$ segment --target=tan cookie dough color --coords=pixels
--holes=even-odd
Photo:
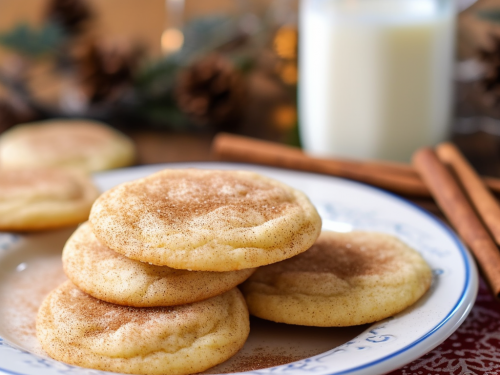
[[[135,148],[131,140],[123,134],[102,123],[88,120],[62,119],[39,122],[18,125],[3,133],[0,137],[0,168],[5,169],[52,167],[67,167],[76,168],[85,172],[94,172],[131,165],[135,159]]]
[[[68,281],[49,294],[44,301],[38,313],[36,325],[37,336],[44,350],[54,359],[71,364],[94,369],[135,374],[162,375],[166,374],[173,375],[191,374],[203,371],[224,361],[236,353],[243,345],[249,333],[249,323],[248,312],[243,298],[236,288],[221,295],[196,303],[172,307],[138,308],[115,305],[100,301],[82,292]]]
[[[285,261],[260,268],[241,286],[251,314],[261,318],[284,323],[311,326],[349,326],[374,322],[391,316],[403,310],[418,300],[429,289],[432,278],[431,270],[420,254],[395,237],[383,233],[365,232],[336,233],[323,231],[314,246],[306,252]]]
[[[24,169],[20,170],[1,170],[0,175],[0,231],[27,231],[51,229],[74,225],[87,220],[92,203],[98,197],[99,193],[89,176],[81,172],[58,169]]]
[[[65,272],[71,281],[83,291],[99,299],[116,304],[139,307],[167,306],[191,303],[221,294],[235,287],[249,277],[256,269],[247,269],[229,272],[212,272],[177,270],[164,266],[157,266],[133,260],[113,251],[98,241],[91,231],[90,226],[86,223],[78,228],[66,243],[63,252],[63,264]]]
[[[312,245],[320,232],[321,220],[315,208],[303,193],[280,182],[251,172],[189,169],[181,170],[164,170],[145,178],[123,184],[106,192],[97,199],[91,211],[90,222],[95,236],[110,248],[132,259],[182,269],[204,271],[230,271],[256,267],[289,258],[306,250]]]

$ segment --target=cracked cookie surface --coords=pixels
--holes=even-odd
[[[391,316],[403,310],[417,301],[430,287],[432,279],[431,270],[420,254],[395,237],[384,233],[368,232],[352,232],[346,233],[322,232],[315,244],[305,252],[285,261],[259,268],[241,287],[244,294],[251,314],[261,318],[283,323],[312,326],[347,326],[371,323]]]
[[[174,269],[166,266],[157,266],[133,260],[113,251],[103,244],[94,236],[88,223],[83,223],[73,234],[67,242],[63,251],[63,264],[65,273],[80,289],[96,298],[109,302],[123,305],[140,307],[167,306],[196,302],[225,292],[235,287],[249,277],[256,269],[245,269],[237,271],[223,272],[190,271]]]
[[[101,301],[86,294],[67,281],[50,293],[43,302],[38,313],[36,322],[37,336],[44,350],[53,358],[71,364],[94,369],[135,374],[165,374],[180,375],[200,372],[226,360],[237,352],[243,345],[249,333],[249,321],[248,312],[243,298],[236,288],[221,295],[196,303],[170,307],[138,308],[116,305]]]
[[[172,268],[203,271],[231,271],[261,266],[289,258],[306,250],[312,245],[320,232],[321,220],[315,208],[303,193],[280,182],[252,172],[191,169],[178,170],[174,169],[161,171],[147,177],[120,185],[102,194],[93,205],[89,221],[96,237],[110,248],[132,259]]]

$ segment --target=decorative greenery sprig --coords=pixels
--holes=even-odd
[[[36,29],[26,23],[20,23],[11,30],[0,34],[0,44],[20,54],[30,58],[38,58],[44,56],[53,55],[59,51],[66,40],[66,36],[62,28],[53,23],[46,23],[41,28]]]

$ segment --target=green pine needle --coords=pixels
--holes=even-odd
[[[60,47],[65,40],[65,36],[63,30],[57,25],[50,23],[43,26],[39,29],[36,29],[26,23],[20,23],[10,30],[0,34],[0,44],[23,55],[33,58],[37,58],[46,55],[55,53]]]
[[[500,9],[496,8],[494,9],[486,9],[478,11],[478,16],[483,19],[494,23],[500,23]]]

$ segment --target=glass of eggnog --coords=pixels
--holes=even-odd
[[[299,101],[300,133],[303,146],[307,152],[317,155],[359,159],[370,158],[409,162],[413,152],[420,147],[433,145],[442,141],[448,136],[451,113],[455,15],[454,0],[302,0],[300,8],[299,39]]]

